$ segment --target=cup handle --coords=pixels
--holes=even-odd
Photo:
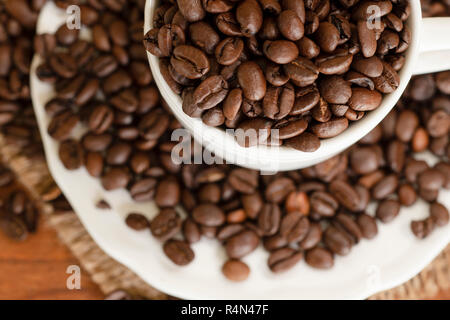
[[[437,72],[446,70],[450,70],[450,17],[443,17],[441,18],[424,18],[422,21],[422,31],[420,47],[420,52],[417,65],[412,73],[416,75]]]

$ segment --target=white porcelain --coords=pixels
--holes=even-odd
[[[420,201],[412,207],[403,209],[397,219],[389,225],[379,225],[379,234],[375,240],[371,241],[364,240],[354,248],[349,256],[336,259],[335,267],[328,271],[320,271],[310,268],[303,262],[285,274],[273,275],[266,265],[268,255],[261,247],[243,260],[250,265],[252,271],[248,281],[239,284],[228,282],[221,273],[221,267],[226,258],[223,248],[215,241],[203,239],[200,243],[193,245],[196,257],[193,263],[186,267],[175,266],[163,254],[160,243],[151,236],[148,231],[138,232],[129,229],[123,221],[126,214],[133,211],[145,213],[151,219],[158,211],[153,203],[136,204],[125,191],[106,192],[101,186],[98,180],[90,177],[84,168],[74,171],[67,171],[58,159],[58,143],[49,136],[46,129],[50,120],[45,112],[44,107],[54,94],[52,87],[39,81],[35,73],[41,59],[36,56],[33,61],[30,80],[33,103],[43,142],[50,171],[91,236],[106,253],[135,272],[145,281],[162,291],[177,297],[188,299],[363,299],[377,292],[403,283],[421,271],[450,242],[450,225],[438,229],[429,237],[422,241],[415,239],[409,228],[410,220],[424,218],[428,213],[427,205]],[[38,33],[54,32],[64,20],[64,15],[50,1],[42,11],[38,23]],[[106,199],[112,206],[112,210],[100,210],[94,206],[99,199]],[[450,209],[450,190],[440,192],[440,200]],[[420,156],[432,163],[436,160],[428,154],[424,154]],[[373,205],[368,211],[373,213]]]
[[[420,0],[411,0],[412,13],[408,21],[408,25],[412,32],[412,41],[406,55],[406,62],[400,73],[400,85],[398,89],[385,97],[380,107],[368,113],[363,119],[352,124],[345,132],[334,138],[323,140],[320,148],[311,154],[284,147],[279,148],[275,147],[259,146],[248,148],[241,147],[230,134],[226,134],[223,130],[207,126],[199,119],[189,117],[182,110],[182,102],[181,97],[172,92],[160,73],[159,59],[148,53],[149,62],[155,80],[164,98],[178,119],[192,134],[194,138],[208,149],[229,162],[241,166],[264,171],[283,171],[304,168],[321,162],[341,152],[359,140],[374,128],[389,112],[399,99],[406,87],[412,74],[416,74],[446,70],[450,68],[450,18],[429,18],[421,20]],[[154,0],[147,0],[145,12],[145,22],[144,31],[151,30],[153,14],[158,2]],[[420,52],[427,54],[422,55],[417,63]],[[443,52],[446,48],[448,52]]]

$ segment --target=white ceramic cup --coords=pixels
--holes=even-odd
[[[322,140],[320,148],[314,152],[308,153],[285,147],[278,147],[258,146],[247,148],[241,147],[232,135],[227,133],[223,130],[205,125],[200,119],[190,117],[183,112],[181,97],[172,92],[162,76],[160,71],[158,58],[148,53],[148,59],[155,80],[163,97],[177,118],[185,128],[189,130],[195,140],[218,157],[236,165],[268,172],[292,170],[308,167],[321,162],[339,153],[358,141],[373,129],[389,112],[395,105],[400,98],[412,75],[446,70],[450,69],[450,18],[430,18],[422,19],[421,13],[420,0],[410,0],[411,6],[411,14],[407,22],[412,34],[412,41],[406,53],[405,63],[399,74],[400,78],[400,84],[397,90],[390,94],[385,95],[381,105],[375,110],[367,113],[364,118],[351,124],[348,129],[336,137]],[[144,33],[152,28],[152,18],[159,2],[155,0],[146,0]]]

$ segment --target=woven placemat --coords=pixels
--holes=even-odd
[[[61,240],[79,260],[81,265],[90,275],[93,281],[98,284],[101,290],[106,294],[118,289],[124,289],[132,294],[150,299],[169,299],[167,295],[153,288],[124,266],[111,258],[100,249],[87,232],[75,214],[56,214],[51,205],[42,204],[44,210],[45,221],[55,229]],[[439,256],[418,275],[401,286],[374,295],[369,299],[431,299],[441,291],[450,290],[450,244]],[[54,183],[44,160],[36,159],[31,159],[24,155],[18,147],[6,143],[0,134],[0,149],[3,162],[13,170],[24,184],[30,189],[30,193],[40,202],[41,197]]]

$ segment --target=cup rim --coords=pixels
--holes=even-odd
[[[162,96],[176,117],[185,128],[189,130],[195,140],[201,143],[207,149],[228,163],[232,163],[244,167],[263,171],[268,170],[283,171],[301,169],[321,162],[341,152],[357,142],[378,125],[392,109],[400,98],[410,80],[419,55],[419,47],[422,28],[422,17],[420,0],[410,0],[411,12],[406,24],[411,29],[412,40],[405,54],[405,63],[399,73],[400,81],[399,87],[392,93],[384,95],[381,105],[376,109],[369,112],[360,120],[349,124],[348,128],[336,137],[321,140],[321,146],[316,151],[309,153],[286,147],[270,147],[262,145],[246,148],[239,145],[233,137],[220,128],[211,127],[203,123],[200,118],[192,118],[183,112],[181,97],[172,91],[160,73],[159,59],[147,52],[148,60],[153,76]],[[153,27],[152,18],[159,1],[146,0],[144,26],[144,34]]]

